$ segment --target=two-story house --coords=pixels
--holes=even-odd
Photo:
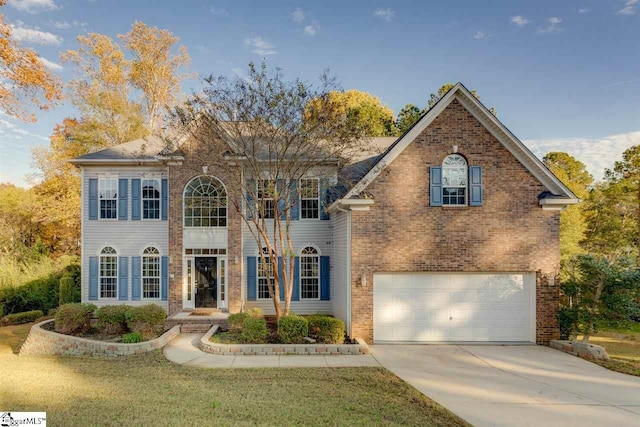
[[[292,308],[296,314],[328,313],[345,320],[348,334],[372,342],[547,342],[559,334],[555,317],[560,292],[555,280],[559,267],[559,215],[562,208],[579,200],[493,115],[462,84],[458,84],[400,138],[377,138],[370,143],[383,147],[382,154],[356,160],[344,168],[354,185],[330,203],[323,203],[320,179],[310,175],[299,182],[299,199],[291,231],[297,256]],[[266,284],[268,277],[260,277],[258,246],[229,200],[239,196],[227,192],[228,177],[207,165],[198,145],[187,142],[177,151],[169,152],[159,138],[149,137],[73,159],[82,172],[82,301],[97,304],[160,304],[171,314],[205,308],[234,312],[257,306],[272,314],[273,308]]]

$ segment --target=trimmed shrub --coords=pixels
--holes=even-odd
[[[241,336],[243,341],[247,343],[254,343],[256,344],[265,342],[268,335],[266,321],[264,318],[248,317],[243,321]]]
[[[308,321],[304,317],[293,314],[281,317],[278,322],[278,334],[282,342],[287,343],[301,343],[308,334]]]
[[[96,306],[91,304],[70,303],[72,304],[66,304],[59,307],[55,317],[55,331],[64,334],[81,334],[87,332],[91,327],[90,322],[92,314],[96,310]]]
[[[101,307],[95,312],[95,314],[98,320],[98,328],[104,333],[110,335],[119,335],[127,331],[127,316],[126,318],[127,311],[131,309],[131,307],[126,305],[110,305]]]
[[[123,342],[128,344],[131,343],[138,343],[143,341],[143,338],[140,333],[136,332],[131,332],[133,333],[127,333],[122,336]]]
[[[332,317],[324,315],[312,315],[307,318],[309,325],[309,335],[321,343],[334,344],[343,344],[345,337],[345,326],[342,320]]]
[[[126,319],[129,330],[140,333],[144,339],[153,339],[160,333],[163,331],[163,324],[167,314],[163,308],[156,304],[147,304],[147,305],[136,307],[131,307],[126,313]]]
[[[20,313],[16,313],[8,315],[0,319],[0,326],[4,326],[22,324],[32,322],[44,316],[44,313],[40,310],[34,310]]]
[[[256,318],[260,318],[264,317],[264,313],[262,309],[258,307],[254,308],[252,308],[246,311],[247,316],[250,317]]]
[[[578,311],[574,308],[562,307],[558,309],[557,315],[556,315],[560,331],[560,339],[565,340],[569,340],[575,337],[576,332],[578,323]]]
[[[243,323],[248,316],[246,312],[239,313],[235,313],[228,316],[227,321],[229,326],[229,330],[232,332],[237,333],[241,332]]]
[[[62,305],[67,303],[71,303],[80,302],[81,298],[80,292],[80,288],[79,284],[76,284],[73,277],[70,275],[66,274],[60,279],[59,292],[59,304]]]

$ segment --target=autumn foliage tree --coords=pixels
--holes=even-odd
[[[36,116],[28,111],[28,106],[33,105],[43,110],[47,110],[56,104],[62,98],[61,82],[47,69],[37,53],[33,50],[20,47],[16,41],[11,37],[12,28],[5,20],[4,14],[0,14],[0,109],[8,115],[26,121],[32,122],[36,120]],[[5,6],[7,0],[0,0],[0,7]]]

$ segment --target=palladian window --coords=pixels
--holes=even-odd
[[[468,181],[467,162],[464,157],[458,154],[451,154],[444,159],[442,167],[442,191],[443,195],[442,202],[443,205],[463,206],[467,204],[467,189]]]
[[[215,178],[207,176],[201,176],[190,181],[185,189],[184,198],[184,227],[227,227],[227,196],[225,188],[220,181]]]

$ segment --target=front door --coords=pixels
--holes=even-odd
[[[194,261],[195,279],[195,308],[217,308],[217,281],[218,277],[217,272],[217,261],[216,257],[196,257]]]

